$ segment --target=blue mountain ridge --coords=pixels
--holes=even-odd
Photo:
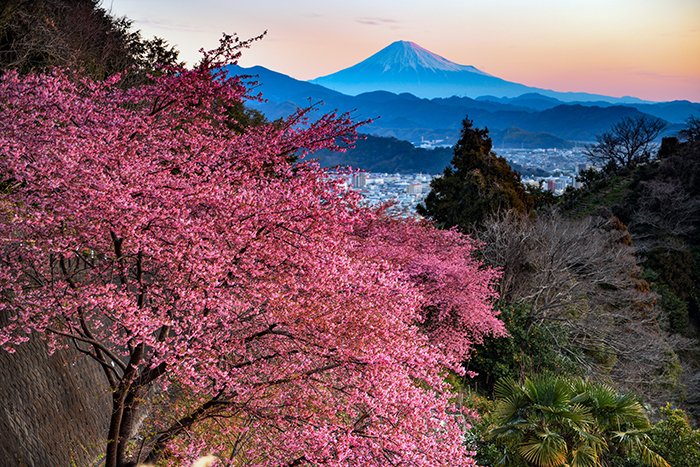
[[[700,114],[700,104],[683,101],[664,103],[643,103],[619,105],[608,102],[588,102],[566,103],[552,97],[530,92],[513,98],[480,97],[476,99],[465,97],[424,99],[408,93],[398,94],[386,91],[376,91],[350,96],[313,83],[298,80],[259,66],[247,68],[229,64],[225,69],[230,76],[248,76],[244,81],[254,84],[250,94],[262,93],[265,102],[249,101],[249,106],[261,110],[270,120],[287,116],[299,108],[320,102],[324,104],[317,112],[341,111],[351,113],[356,120],[376,119],[360,129],[365,133],[416,142],[425,139],[444,139],[448,143],[456,142],[463,117],[468,116],[478,126],[487,126],[493,133],[515,128],[528,132],[545,134],[571,141],[590,141],[623,117],[647,115],[658,117],[670,122],[667,133],[677,131],[690,114]]]

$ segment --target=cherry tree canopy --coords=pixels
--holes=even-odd
[[[108,467],[173,456],[182,458],[212,452],[237,464],[418,465],[473,464],[462,444],[460,418],[452,409],[442,371],[459,368],[472,346],[486,334],[504,332],[492,309],[494,271],[484,268],[472,258],[473,242],[454,231],[441,232],[420,221],[387,219],[382,212],[360,207],[357,197],[303,156],[319,148],[337,148],[353,141],[356,125],[345,115],[330,114],[311,122],[305,109],[282,121],[241,128],[231,119],[248,92],[240,81],[215,71],[238,57],[240,42],[224,39],[220,48],[204,55],[202,63],[192,70],[172,69],[145,85],[124,89],[118,76],[99,82],[77,78],[66,69],[25,77],[9,71],[0,77],[0,173],[4,187],[0,199],[0,314],[4,315],[0,346],[10,351],[37,333],[54,346],[71,345],[98,361],[113,392],[113,409],[105,455]]]

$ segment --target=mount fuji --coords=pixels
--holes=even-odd
[[[532,87],[502,79],[480,70],[474,66],[457,64],[428,50],[413,42],[407,41],[396,41],[368,58],[355,65],[332,74],[316,78],[310,81],[339,92],[351,95],[380,90],[396,93],[410,93],[421,98],[445,98],[453,96],[476,98],[482,96],[493,96],[497,98],[512,98],[528,93],[534,93],[568,102],[601,101],[619,103],[640,103],[645,101],[630,97],[620,98],[584,93],[570,92],[560,92]]]

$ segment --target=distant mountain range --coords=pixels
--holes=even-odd
[[[624,117],[645,115],[660,118],[669,123],[665,134],[676,133],[690,115],[700,116],[700,104],[687,101],[655,103],[632,98],[618,98],[582,93],[564,93],[538,89],[500,79],[471,66],[453,63],[410,42],[399,41],[392,44],[371,57],[350,68],[308,82],[295,79],[260,66],[245,68],[235,65],[227,66],[228,75],[245,75],[247,82],[257,82],[251,93],[261,92],[266,101],[262,102],[251,100],[248,105],[262,111],[270,120],[286,116],[298,109],[321,101],[324,105],[318,112],[340,111],[352,113],[356,119],[375,119],[360,130],[371,135],[397,138],[417,144],[424,140],[442,140],[443,144],[453,144],[458,138],[462,120],[468,116],[477,126],[490,128],[496,146],[519,147],[564,147],[593,141],[596,136]]]
[[[368,58],[355,65],[332,74],[314,79],[310,82],[350,95],[354,95],[379,90],[397,93],[407,92],[419,97],[429,98],[457,96],[474,98],[487,95],[499,97],[515,97],[529,93],[537,93],[543,96],[552,97],[564,102],[579,101],[604,101],[618,103],[641,103],[645,101],[632,97],[614,98],[607,96],[576,92],[561,92],[533,87],[505,80],[484,72],[473,66],[458,64],[425,49],[414,42],[406,41],[396,41]]]

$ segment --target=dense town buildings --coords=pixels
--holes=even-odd
[[[507,160],[522,172],[522,183],[536,185],[560,195],[570,186],[577,186],[576,177],[580,171],[589,167],[583,148],[567,149],[528,149],[500,148],[495,151]],[[351,175],[347,180],[347,186],[362,193],[369,204],[374,205],[390,202],[394,203],[390,210],[400,215],[415,215],[415,207],[424,200],[430,190],[430,181],[438,174],[425,174],[421,173],[401,174],[359,172]]]

